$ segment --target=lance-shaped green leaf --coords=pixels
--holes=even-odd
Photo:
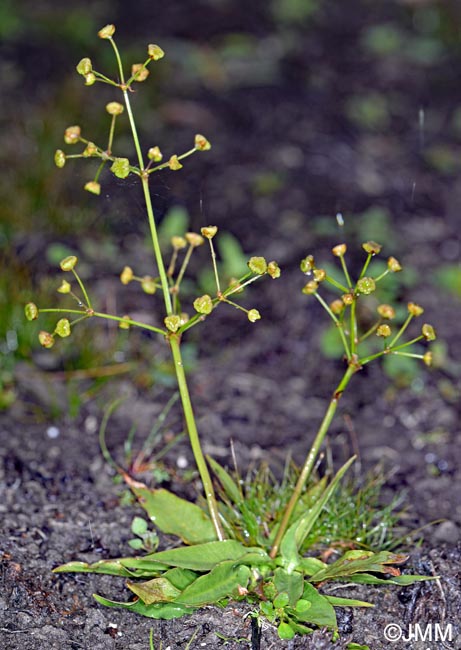
[[[140,599],[129,602],[119,602],[110,600],[96,594],[92,594],[97,602],[108,607],[129,609],[131,611],[150,618],[169,620],[181,617],[185,615],[189,615],[195,611],[194,608],[189,607],[176,603],[155,603],[151,605],[147,605]]]
[[[204,511],[196,505],[178,497],[165,489],[151,490],[145,488],[131,487],[134,493],[152,521],[162,532],[180,537],[185,544],[196,544],[216,540],[216,534],[213,524]]]
[[[390,584],[404,586],[408,586],[418,582],[439,579],[439,576],[434,576],[414,575],[408,574],[396,576],[390,576],[386,578],[381,578],[377,576],[366,573],[358,573],[351,576],[342,576],[337,578],[337,580],[359,584],[380,585],[388,585]]]
[[[241,493],[237,485],[228,472],[217,462],[209,456],[207,456],[207,461],[215,475],[217,476],[226,494],[233,503],[238,504],[243,500]]]
[[[370,572],[387,573],[395,576],[399,576],[399,571],[392,565],[404,563],[408,559],[408,555],[394,554],[386,551],[375,553],[369,551],[357,550],[353,550],[347,552],[338,560],[325,568],[320,570],[309,578],[311,582],[320,582],[329,579],[352,575],[361,572]]]
[[[65,573],[69,572],[88,573],[106,574],[111,575],[125,577],[133,577],[133,573],[122,564],[121,560],[116,559],[114,560],[102,560],[92,564],[84,563],[86,562],[74,561],[61,565],[53,569],[53,573]]]
[[[185,546],[155,553],[148,556],[149,560],[163,564],[200,571],[208,571],[221,562],[228,560],[236,561],[246,556],[248,552],[258,550],[243,546],[240,542],[233,540],[225,540],[218,542],[211,542],[189,546]]]
[[[325,597],[332,606],[339,607],[374,607],[374,604],[359,600],[355,599],[345,598],[328,595],[325,595]]]
[[[164,577],[160,577],[144,582],[137,582],[127,581],[126,583],[127,587],[147,605],[164,602],[170,602],[176,599],[181,593],[181,591],[172,585],[170,581]]]
[[[216,603],[226,597],[237,596],[239,588],[246,588],[249,580],[251,571],[246,565],[237,565],[231,559],[218,564],[208,573],[196,579],[190,586],[186,588],[176,600],[181,603],[187,605],[199,606],[207,604]]]

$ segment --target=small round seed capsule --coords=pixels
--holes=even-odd
[[[262,275],[266,273],[267,269],[267,263],[264,257],[258,257],[254,256],[256,257],[251,257],[247,264],[250,270],[254,273],[258,275]]]
[[[125,285],[129,284],[133,279],[134,274],[132,268],[128,266],[125,266],[122,271],[120,278],[121,283]]]
[[[136,63],[138,64],[133,64],[131,70],[132,76],[136,82],[142,82],[146,80],[150,73],[148,69],[141,63]]]
[[[201,229],[201,235],[208,239],[212,239],[216,234],[218,230],[218,226],[206,226],[208,227],[202,227]]]
[[[346,244],[340,244],[333,247],[332,252],[334,256],[339,257],[343,257],[347,250],[347,248]]]
[[[162,160],[163,156],[162,152],[158,146],[154,146],[156,147],[151,147],[148,151],[148,152],[147,156],[149,160],[153,160],[155,162],[159,162]]]
[[[170,169],[175,171],[181,169],[183,166],[179,160],[177,155],[172,155],[168,161],[168,165]]]
[[[32,321],[37,319],[39,315],[39,311],[38,308],[35,303],[31,302],[30,302],[25,305],[25,306],[24,310],[26,319],[29,321]]]
[[[155,61],[159,60],[165,56],[165,53],[161,47],[155,44],[149,44],[148,47],[148,54],[149,58]]]
[[[315,267],[315,263],[313,255],[307,255],[302,261],[301,259],[300,268],[303,273],[308,275],[312,272]]]
[[[69,320],[66,318],[62,318],[64,319],[60,319],[56,325],[55,329],[55,333],[59,335],[60,337],[65,338],[71,335],[71,328]]]
[[[147,275],[142,278],[141,285],[142,288],[145,293],[151,295],[155,294],[157,288],[155,282],[152,277],[151,277]]]
[[[81,134],[81,127],[77,125],[72,125],[74,126],[67,127],[64,134],[64,140],[66,144],[75,144],[79,141]]]
[[[435,330],[432,325],[428,324],[424,324],[422,327],[422,334],[427,341],[432,341],[436,339],[436,334]]]
[[[395,310],[391,305],[385,304],[381,304],[377,307],[377,311],[379,315],[383,318],[388,319],[393,319],[395,316]]]
[[[77,257],[73,255],[69,256],[68,256],[62,260],[61,259],[60,266],[61,270],[66,272],[71,271],[73,270],[76,265],[78,261]]]
[[[319,285],[318,284],[315,280],[311,280],[303,287],[302,292],[303,294],[310,295],[315,294],[317,290]]]
[[[424,309],[419,305],[415,303],[411,302],[409,302],[407,306],[408,311],[411,315],[416,317],[421,315],[424,313]]]
[[[121,115],[124,111],[124,107],[121,103],[114,101],[110,102],[106,105],[106,111],[111,115]]]
[[[191,246],[196,247],[204,244],[204,239],[200,234],[193,232],[188,232],[184,235],[187,241]]]
[[[369,254],[375,255],[379,253],[381,251],[382,247],[381,245],[373,241],[369,241],[362,244],[362,248]]]
[[[100,195],[101,191],[101,187],[99,183],[95,181],[89,181],[84,185],[84,189],[89,192],[96,195]]]
[[[38,335],[38,337],[40,344],[44,347],[48,349],[52,347],[54,344],[54,339],[53,335],[48,332],[44,331],[40,331]]]
[[[207,315],[210,314],[213,308],[212,298],[208,294],[204,294],[204,295],[195,299],[193,303],[194,308],[198,313]]]
[[[55,152],[54,156],[54,160],[55,164],[58,168],[62,168],[65,166],[66,162],[66,156],[64,152],[59,149]]]
[[[179,315],[174,314],[169,316],[165,317],[164,322],[165,325],[169,331],[174,333],[178,330],[181,325],[181,319]]]
[[[386,324],[383,324],[378,327],[376,331],[376,335],[383,338],[388,338],[391,334],[391,330],[390,326]]]
[[[113,35],[115,32],[115,26],[112,24],[107,24],[107,25],[102,28],[102,29],[98,31],[98,34],[99,38],[104,39],[110,39]]]
[[[368,295],[372,293],[376,290],[376,284],[373,278],[369,277],[362,277],[357,283],[357,291],[362,294]]]
[[[195,142],[194,142],[196,150],[203,151],[209,150],[211,149],[211,145],[209,141],[204,136],[200,134],[196,134],[195,137]]]
[[[84,76],[92,72],[92,63],[90,58],[86,57],[80,60],[76,67],[77,73]]]
[[[281,274],[281,270],[277,262],[276,261],[272,261],[268,263],[267,268],[267,272],[269,276],[273,279],[277,279],[279,278]]]
[[[389,257],[387,263],[387,264],[389,271],[393,272],[397,272],[402,271],[402,267],[399,261],[394,257]]]

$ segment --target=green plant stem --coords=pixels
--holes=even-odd
[[[341,396],[348,384],[351,378],[359,368],[356,363],[350,362],[347,369],[333,394],[327,410],[306,458],[297,482],[278,529],[270,554],[271,559],[276,557],[283,537],[289,524],[291,516],[304,488],[306,483],[309,478],[323,442],[336,412],[338,403]]]
[[[390,343],[388,347],[393,347],[398,340],[403,334],[414,316],[411,314],[409,314],[406,319],[402,326]]]
[[[344,293],[348,293],[349,292],[349,288],[344,286],[332,277],[328,275],[326,275],[325,280],[325,282],[327,282],[340,290]]]
[[[335,315],[326,302],[318,292],[315,292],[314,295],[321,304],[322,306],[327,312],[334,322],[337,328],[348,360],[352,359],[351,358],[351,353],[348,345],[346,336],[344,332],[343,325]]]
[[[344,255],[340,255],[340,260],[343,272],[346,279],[347,285],[349,289],[349,291],[351,290],[353,285],[352,284],[350,276],[347,267],[344,257]]]
[[[221,291],[218,270],[217,265],[216,254],[213,243],[211,238],[209,238],[210,253],[211,253],[213,268],[215,279],[217,291],[218,295],[221,295]]]
[[[225,538],[219,519],[219,514],[211,478],[202,451],[192,407],[181,355],[179,337],[170,334],[169,340],[184,413],[191,446],[204,489],[211,519],[215,529],[218,541]],[[159,274],[167,317],[174,314],[171,296],[169,280],[166,271],[159,240],[149,187],[149,173],[145,167],[134,117],[132,112],[128,88],[125,82],[122,63],[118,49],[115,43],[111,37],[110,41],[116,56],[120,77],[120,86],[122,90],[140,170],[140,175],[145,201],[154,254]],[[192,153],[195,149],[179,157],[183,158]]]
[[[176,293],[179,289],[180,283],[181,283],[190,260],[194,247],[193,245],[189,245],[179,272],[173,288],[174,288]]]
[[[372,253],[369,253],[363,267],[359,277],[359,279],[363,278],[365,274],[373,255]]]
[[[153,247],[156,262],[159,273],[167,316],[173,314],[173,310],[168,280],[160,247],[149,188],[149,177],[147,172],[146,172],[135,121],[133,115],[128,91],[125,83],[122,63],[118,49],[111,37],[110,42],[114,50],[120,75],[121,86],[129,120],[133,140],[141,172],[141,179]]]
[[[97,312],[95,312],[91,315],[101,318],[115,321],[129,325],[137,326],[137,327],[151,331],[164,336],[166,335],[166,331],[156,327],[137,321],[121,317],[115,316],[108,314]]]
[[[72,272],[77,281],[84,296],[85,302],[86,300],[86,305],[88,309],[92,309],[91,301],[90,300],[88,294],[82,281],[79,276],[75,270],[76,269],[72,269]]]
[[[225,536],[221,525],[219,513],[211,477],[202,451],[186,379],[180,348],[179,337],[170,334],[169,340],[177,377],[181,400],[185,418],[191,446],[197,467],[202,481],[210,515],[213,524],[219,541],[225,540]]]
[[[351,354],[355,354],[358,340],[357,323],[356,311],[357,297],[355,294],[353,301],[350,307],[351,308],[350,315],[350,346]]]
[[[114,138],[115,127],[116,115],[112,115],[109,136],[108,140],[107,153],[110,156],[112,152],[113,136]]]

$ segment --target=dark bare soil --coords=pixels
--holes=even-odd
[[[158,142],[172,131],[180,149],[195,131],[204,131],[214,145],[207,158],[194,159],[179,175],[164,175],[154,193],[158,214],[179,201],[189,209],[193,229],[211,222],[239,237],[246,252],[277,259],[285,271],[277,284],[268,281],[250,295],[264,319],[255,325],[244,323],[237,312],[220,310],[203,324],[200,338],[190,335],[199,360],[191,364],[191,388],[205,451],[224,464],[230,462],[230,439],[242,466],[266,460],[280,474],[288,451],[300,463],[341,371],[341,362],[325,359],[319,346],[324,314],[300,292],[299,258],[311,252],[326,260],[330,248],[344,238],[351,247],[372,236],[416,272],[413,286],[405,286],[396,297],[422,303],[442,342],[435,367],[410,378],[386,376],[376,364],[355,377],[332,428],[330,443],[337,464],[359,449],[362,473],[380,463],[389,475],[384,497],[406,492],[406,529],[424,528],[420,547],[405,541],[410,558],[404,570],[440,577],[410,588],[350,588],[346,593],[376,603],[375,609],[340,612],[341,640],[335,643],[321,630],[310,637],[282,643],[273,628],[263,624],[259,637],[247,608],[238,603],[223,610],[209,607],[184,620],[152,621],[98,606],[90,595],[95,592],[124,601],[123,581],[103,576],[52,575],[52,567],[75,558],[86,562],[129,554],[130,523],[139,508],[119,505],[124,491],[100,453],[97,434],[104,407],[121,394],[129,397],[112,417],[107,444],[120,463],[130,426],[136,420],[138,440],[148,434],[170,391],[163,378],[147,385],[136,371],[101,387],[93,400],[86,398],[94,385],[88,380],[70,385],[63,381],[65,362],[57,352],[37,352],[32,363],[21,361],[15,368],[17,400],[0,418],[0,559],[2,563],[0,602],[0,648],[11,649],[147,650],[151,628],[156,648],[343,649],[352,640],[373,650],[461,649],[461,462],[459,400],[461,382],[460,297],[436,284],[440,265],[459,263],[460,164],[461,131],[454,129],[456,107],[460,106],[458,4],[447,2],[432,33],[428,11],[439,6],[430,2],[320,2],[315,17],[279,23],[269,9],[275,2],[212,1],[198,3],[174,2],[153,11],[150,3],[98,3],[99,23],[116,22],[125,42],[165,42],[171,54],[169,73],[159,73],[160,96],[151,95]],[[33,152],[26,105],[45,112],[57,82],[85,52],[78,51],[64,71],[65,53],[56,42],[45,43],[39,29],[21,33],[2,50],[2,63],[19,60],[22,47],[42,62],[24,81],[28,100],[14,80],[5,114]],[[114,288],[121,266],[143,258],[141,198],[133,194],[128,215],[120,201],[120,186],[109,187],[100,215],[120,249],[120,256],[95,256],[102,277],[92,289],[102,302],[114,295],[119,311],[151,309],[147,299],[121,296]],[[399,29],[404,43],[433,36],[439,56],[405,58],[403,50],[384,56],[365,48],[370,28],[385,24]],[[23,256],[38,278],[43,272],[42,252],[55,237],[46,225],[33,231],[20,231],[12,242],[19,259]],[[405,637],[417,625],[452,630],[451,637],[389,642],[384,633],[389,624],[400,625]],[[359,122],[356,97],[372,92],[391,101],[385,118]],[[197,485],[182,483],[178,464],[193,467],[188,447],[181,442],[166,459],[174,487],[190,494]],[[25,3],[37,18],[52,15],[52,3]],[[142,340],[154,360],[166,358],[162,342]],[[76,388],[85,397],[73,418],[66,412]],[[78,99],[65,120],[84,122],[84,107]],[[346,223],[343,232],[336,226],[335,213],[343,212]],[[148,111],[140,128],[150,134],[152,115]],[[240,43],[243,53],[234,59],[228,53]],[[60,234],[63,243],[80,246],[66,234]],[[53,140],[62,133],[48,126]],[[73,202],[72,187],[64,197]],[[181,428],[173,418],[172,432]]]

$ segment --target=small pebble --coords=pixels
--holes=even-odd
[[[453,522],[448,520],[441,523],[437,528],[435,532],[435,539],[439,542],[443,543],[444,542],[451,544],[456,544],[461,538],[461,531],[459,527]]]
[[[188,467],[188,462],[187,457],[179,455],[176,462],[178,468],[180,469],[184,469]]]
[[[51,439],[55,439],[60,436],[60,431],[57,427],[53,426],[49,426],[46,431],[46,435]]]

